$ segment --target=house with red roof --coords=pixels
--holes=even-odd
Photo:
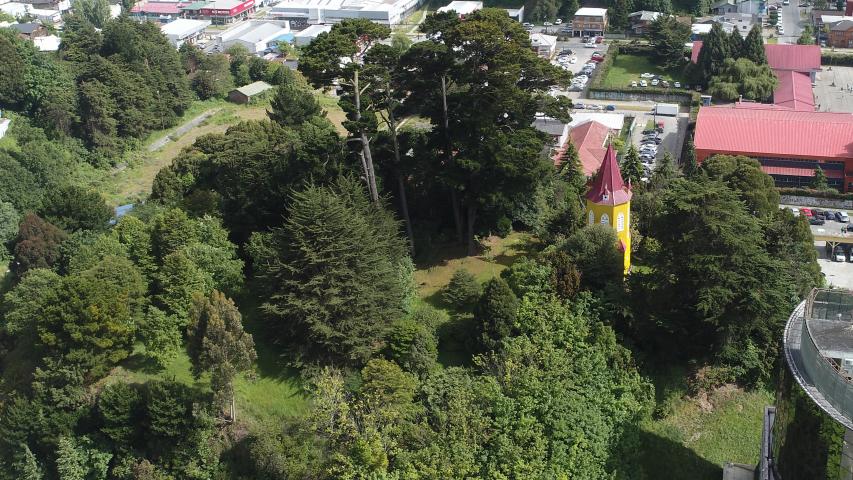
[[[567,141],[554,151],[553,159],[555,167],[562,165],[569,141],[574,146],[578,154],[583,172],[588,177],[593,175],[600,169],[607,147],[607,142],[612,132],[608,127],[601,123],[593,120],[587,120],[572,127],[568,132]]]

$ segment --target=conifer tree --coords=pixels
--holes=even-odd
[[[760,28],[756,23],[752,28],[743,43],[742,51],[739,55],[739,57],[747,58],[757,65],[767,64],[767,60]]]
[[[311,91],[307,88],[301,88],[293,81],[290,81],[278,86],[270,104],[270,110],[267,110],[267,116],[273,121],[283,126],[299,126],[312,117],[324,114],[321,106]]]
[[[644,175],[644,168],[637,150],[633,144],[629,146],[621,166],[621,172],[623,177],[626,182],[629,182],[633,185],[639,185]]]
[[[587,179],[582,167],[577,149],[572,142],[568,142],[563,158],[563,162],[560,171],[561,177],[567,181],[578,193],[582,193],[587,183]]]
[[[519,303],[518,299],[506,281],[499,276],[487,282],[475,309],[474,314],[482,332],[481,341],[483,346],[488,350],[496,349],[500,344],[501,340],[513,334],[515,330],[515,324]]]
[[[230,421],[235,421],[236,417],[233,381],[237,374],[249,369],[257,356],[252,335],[244,332],[241,314],[233,302],[220,292],[214,290],[209,297],[197,296],[194,300],[190,321],[187,331],[189,339],[188,348],[193,367],[193,373],[197,378],[204,372],[211,372],[211,386],[218,403],[230,402]]]
[[[698,72],[700,77],[699,81],[705,84],[722,69],[725,59],[731,56],[727,35],[722,29],[719,23],[714,23],[710,32],[704,40],[697,61]]]
[[[682,169],[685,176],[689,178],[696,174],[698,171],[698,166],[696,158],[695,148],[692,137],[687,140],[686,150]]]
[[[814,171],[814,177],[811,186],[813,189],[820,190],[829,190],[828,182],[827,178],[824,172],[819,165]]]

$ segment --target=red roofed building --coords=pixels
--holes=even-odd
[[[793,71],[797,72],[808,73],[813,83],[816,72],[821,70],[821,50],[819,46],[815,45],[773,44],[764,44],[765,53],[770,68],[775,71]],[[703,43],[702,41],[694,41],[691,50],[691,62],[696,63],[698,59]]]
[[[167,22],[181,17],[183,13],[181,8],[189,4],[189,2],[153,2],[142,3],[134,5],[130,12],[130,16],[152,20]]]
[[[778,186],[801,187],[810,185],[816,167],[820,166],[828,178],[830,186],[841,191],[853,191],[853,114],[809,111],[799,111],[772,105],[750,104],[738,104],[726,107],[702,107],[698,113],[694,138],[696,157],[699,164],[714,154],[745,155],[759,160],[764,171],[774,177]]]
[[[606,143],[610,135],[610,130],[603,124],[592,120],[588,120],[572,128],[569,133],[569,140],[575,147],[577,151],[583,171],[586,176],[593,176],[600,167],[606,151]],[[562,155],[566,152],[564,147],[560,152],[559,156],[555,157],[555,165],[561,164],[563,159]]]
[[[808,74],[796,71],[774,71],[778,79],[778,84],[773,94],[773,103],[778,106],[800,111],[814,111],[815,106],[811,80]]]

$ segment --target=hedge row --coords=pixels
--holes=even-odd
[[[780,187],[778,190],[781,195],[801,196],[832,199],[843,200],[853,200],[853,193],[840,193],[833,190],[829,191],[816,190],[803,188]]]
[[[822,53],[821,58],[821,62],[823,66],[853,66],[853,55],[849,54],[827,53]]]

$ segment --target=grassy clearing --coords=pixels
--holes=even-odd
[[[220,99],[201,102],[195,102],[181,118],[177,126],[173,128],[152,133],[141,144],[139,148],[128,154],[126,164],[106,174],[88,175],[84,182],[98,189],[111,205],[120,205],[145,199],[150,193],[154,178],[160,169],[170,164],[183,148],[191,145],[198,138],[207,134],[224,133],[228,127],[245,120],[261,120],[266,118],[266,111],[269,103],[265,102],[249,105],[236,105]],[[169,142],[155,152],[148,152],[147,147],[153,142],[173,133],[179,126],[209,110],[216,110],[215,114],[185,134]],[[318,93],[321,105],[326,109],[328,117],[340,133],[346,133],[342,126],[345,116],[337,103],[337,99]]]
[[[529,251],[533,238],[527,233],[514,232],[505,238],[491,237],[488,242],[490,248],[489,252],[476,256],[465,256],[465,247],[456,244],[438,245],[431,248],[429,253],[417,261],[418,270],[414,274],[421,298],[430,302],[449,281],[455,271],[460,268],[464,268],[474,275],[481,282],[485,282],[498,275],[506,268],[519,256]]]
[[[726,462],[758,464],[764,407],[774,403],[773,393],[767,390],[745,391],[733,386],[724,386],[711,393],[692,397],[685,397],[684,372],[671,372],[669,376],[656,378],[660,418],[646,421],[641,425],[642,452],[641,461],[649,478],[661,478],[703,480],[718,480],[722,473],[722,465]]]
[[[675,72],[667,71],[661,68],[654,63],[648,57],[629,54],[620,54],[614,60],[602,82],[601,86],[605,88],[623,88],[630,87],[630,81],[641,81],[640,75],[643,73],[649,73],[660,76],[671,81],[683,81],[681,74]]]
[[[286,364],[276,347],[270,343],[269,335],[265,335],[258,317],[258,304],[248,300],[250,296],[246,295],[241,299],[237,299],[242,314],[245,328],[254,337],[258,359],[252,371],[239,375],[235,381],[236,405],[239,421],[250,428],[263,422],[279,423],[284,418],[300,414],[306,411],[308,402],[301,380],[297,371]],[[139,346],[131,357],[118,367],[100,384],[104,385],[122,381],[129,383],[143,383],[154,380],[171,379],[206,392],[210,390],[208,375],[196,379],[192,376],[190,359],[183,349],[161,369],[145,359],[143,347]]]

